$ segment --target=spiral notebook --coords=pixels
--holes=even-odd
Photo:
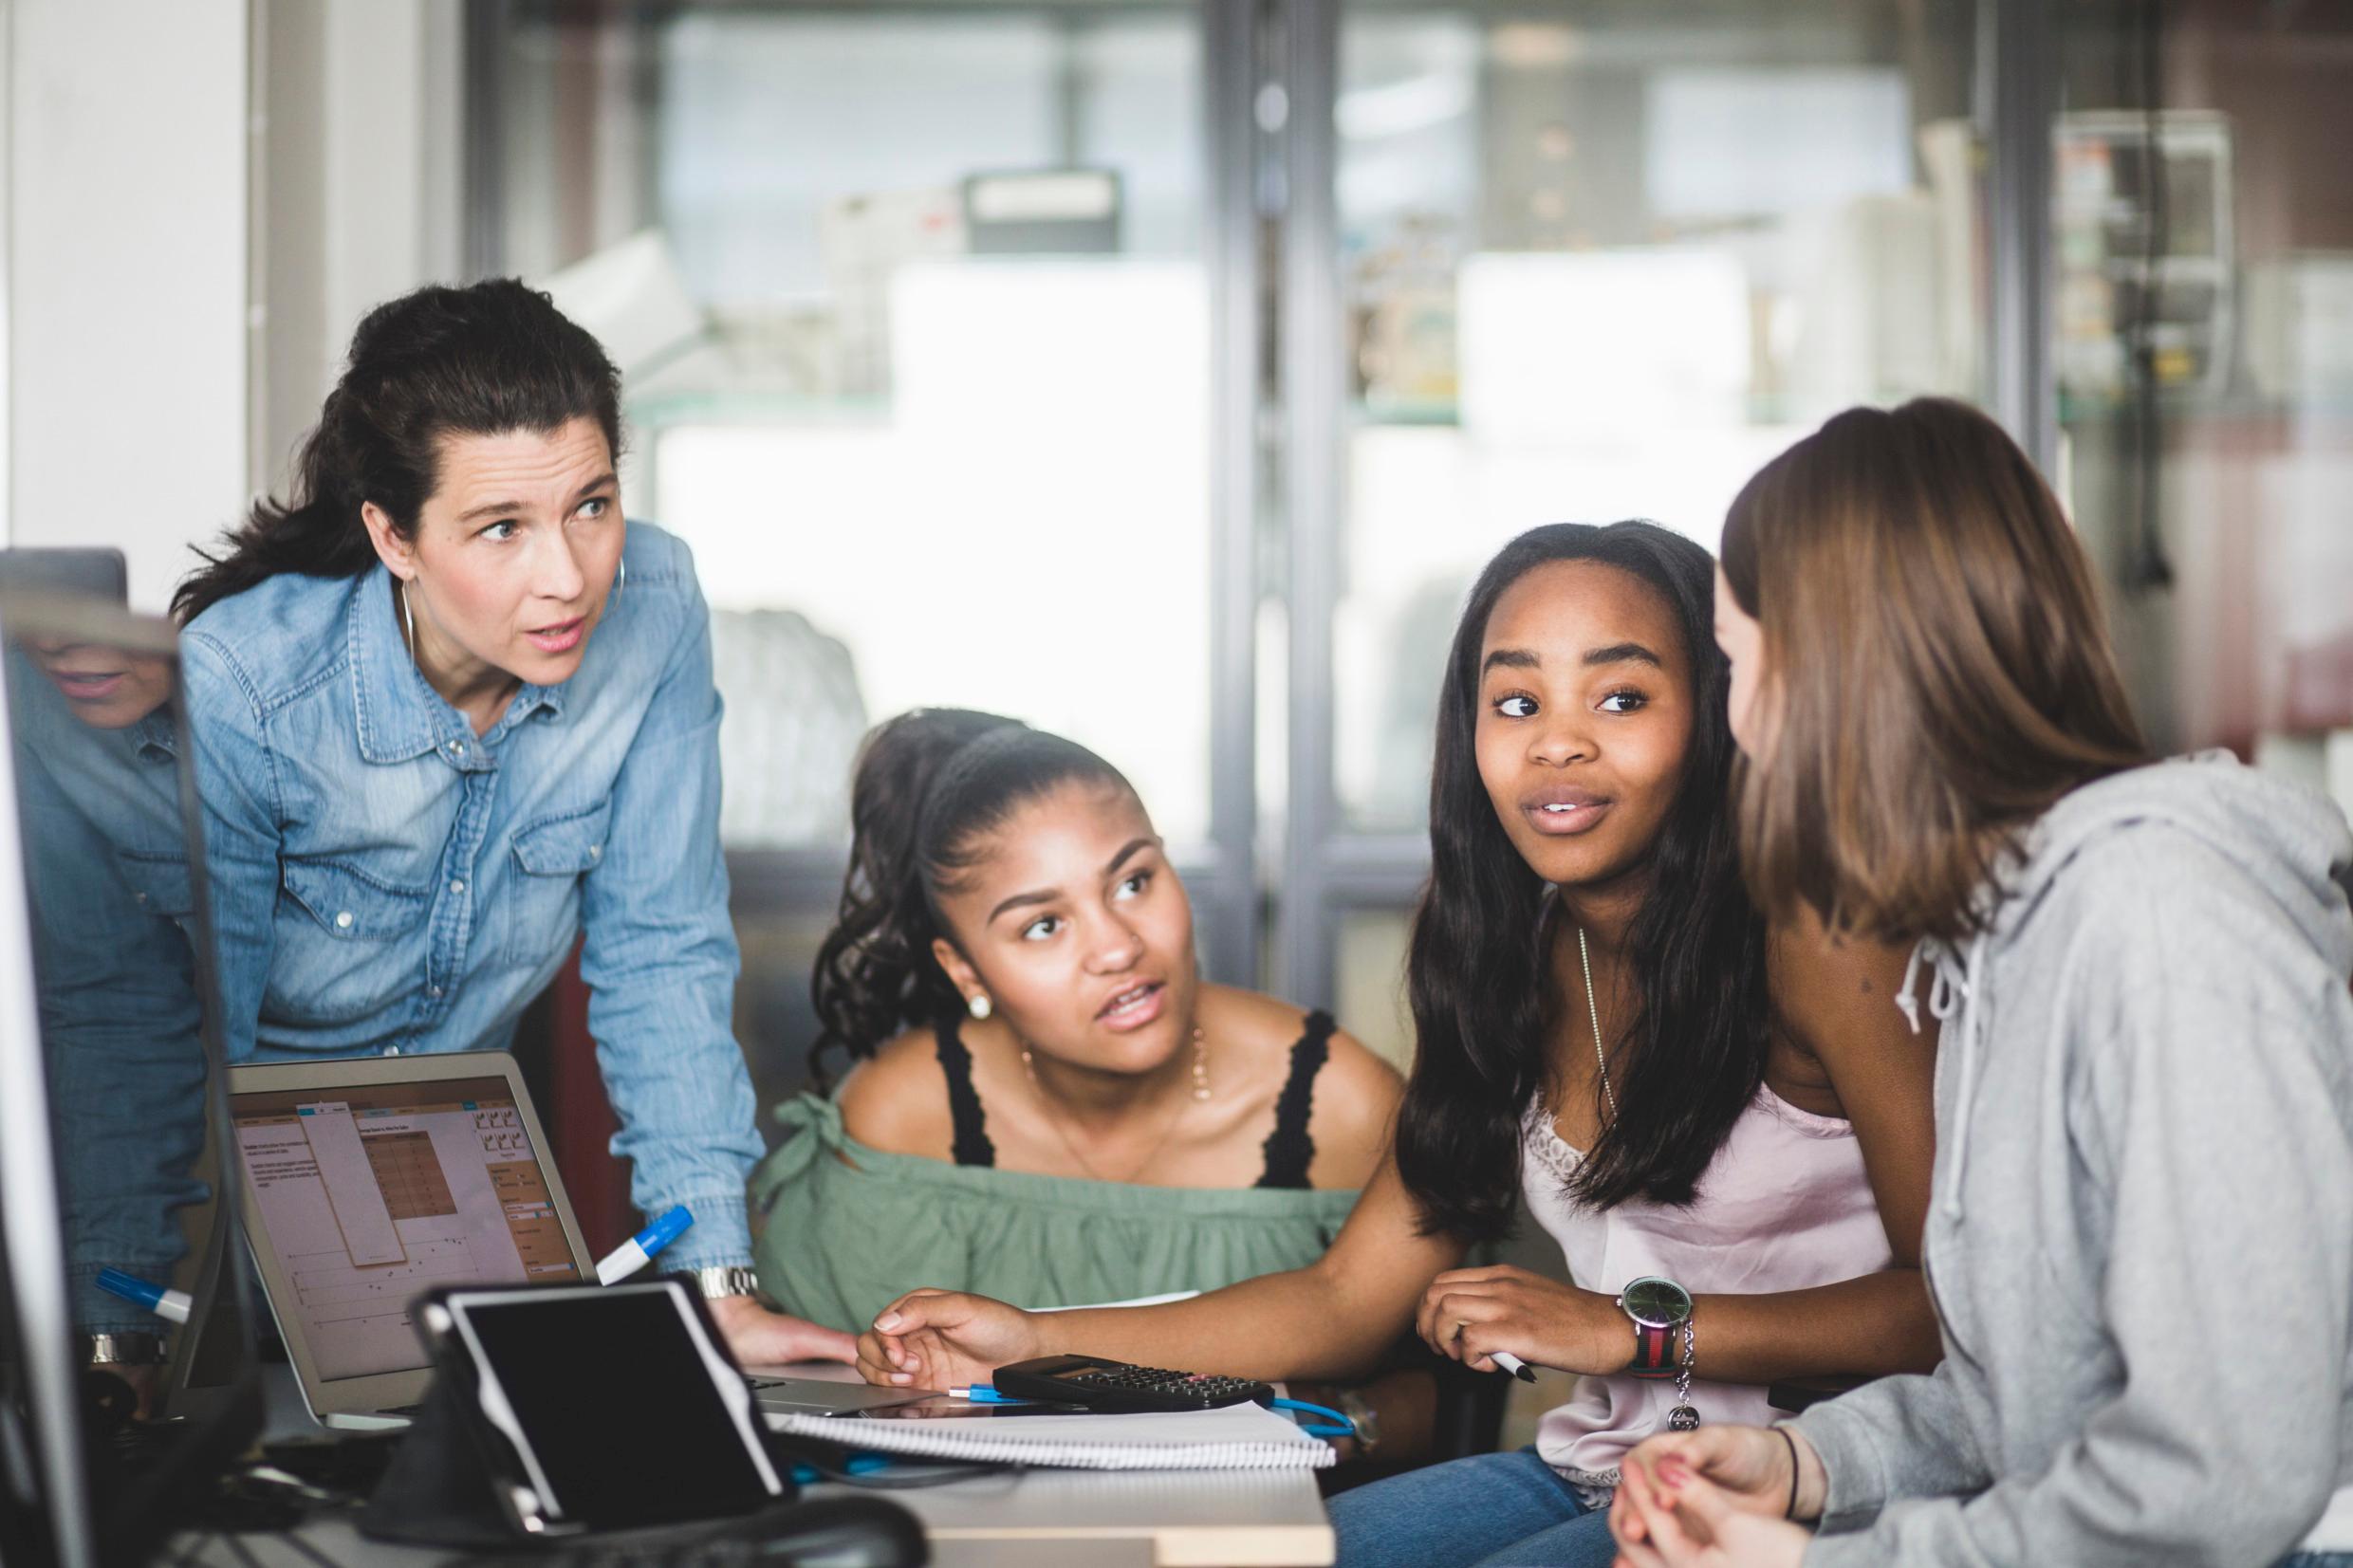
[[[1258,1405],[1245,1404],[1213,1410],[1163,1413],[1041,1415],[1014,1419],[927,1422],[862,1419],[772,1411],[768,1417],[771,1430],[871,1450],[916,1457],[1082,1469],[1310,1469],[1329,1467],[1337,1458],[1331,1445],[1305,1433],[1287,1417]]]

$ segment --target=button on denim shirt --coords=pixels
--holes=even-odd
[[[508,1048],[519,1015],[563,967],[582,931],[590,1030],[621,1128],[610,1150],[634,1162],[633,1201],[649,1214],[685,1203],[695,1223],[664,1256],[677,1269],[750,1263],[745,1181],[761,1150],[749,1075],[730,1027],[737,959],[718,831],[720,701],[713,682],[708,615],[686,546],[650,525],[629,525],[624,572],[572,678],[556,687],[524,686],[486,735],[429,687],[405,647],[389,575],[380,564],[356,580],[280,575],[207,609],[183,633],[185,677],[197,748],[228,1054],[232,1062]]]

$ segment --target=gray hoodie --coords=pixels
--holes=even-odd
[[[1945,1023],[1935,1086],[1938,1134],[1923,1262],[1941,1325],[1945,1360],[1933,1374],[1889,1378],[1810,1411],[1796,1422],[1825,1461],[1829,1506],[1806,1563],[2146,1568],[2153,1564],[2268,1565],[2300,1545],[2353,1546],[2353,927],[2342,886],[2353,840],[2334,805],[2220,756],[2144,766],[2073,791],[2032,829],[1989,932],[1960,948],[1925,943],[1915,966],[1934,966],[1931,1006]]]

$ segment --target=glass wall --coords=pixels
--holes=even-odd
[[[476,262],[544,278],[621,354],[631,385],[630,506],[692,541],[715,611],[750,1033],[791,1043],[806,1034],[806,965],[836,890],[850,749],[867,723],[922,702],[998,708],[1086,740],[1132,773],[1188,865],[1217,972],[1323,1005],[1401,1059],[1408,1048],[1396,970],[1424,857],[1422,818],[1439,658],[1471,575],[1504,540],[1537,522],[1649,516],[1713,546],[1728,499],[1753,468],[1840,407],[1940,392],[1994,406],[2049,466],[2105,576],[2131,682],[2152,731],[2168,747],[2227,744],[2323,780],[2331,744],[2353,774],[2353,536],[2331,499],[2353,486],[2353,198],[2338,169],[2353,131],[2353,19],[2337,8],[2107,0],[2039,9],[2028,0],[1430,0],[669,5],[583,9],[510,0],[477,34]],[[2047,144],[2050,201],[2001,162]]]
[[[1170,840],[1195,849],[1209,835],[1209,298],[1204,270],[1198,21],[1187,8],[1076,5],[1050,9],[678,7],[636,22],[582,24],[577,8],[524,8],[499,39],[506,143],[501,265],[551,280],[561,299],[635,353],[624,363],[635,445],[628,505],[691,543],[712,604],[727,721],[727,835],[732,848],[835,850],[845,830],[849,757],[866,724],[918,705],[983,706],[1091,744],[1134,777]]]
[[[2345,149],[2353,146],[2353,14],[2335,7],[2267,8],[2188,0],[2164,8],[2162,30],[2150,27],[2151,8],[2112,4],[2067,8],[2054,184],[2056,375],[2076,518],[2109,575],[2130,679],[2142,714],[2167,748],[2228,746],[2319,777],[2330,734],[2353,731],[2353,535],[2343,499],[2353,488],[2353,190],[2344,179]]]
[[[1979,397],[1986,333],[1973,97],[1974,9],[1959,2],[1922,5],[1414,7],[1348,0],[1339,8],[1332,145],[1335,303],[1345,362],[1333,508],[1329,641],[1298,656],[1329,663],[1328,795],[1293,800],[1293,828],[1321,829],[1323,851],[1294,860],[1294,874],[1344,912],[1331,933],[1292,930],[1289,971],[1328,974],[1372,1008],[1365,1030],[1402,1029],[1378,969],[1400,951],[1405,907],[1418,877],[1437,679],[1464,591],[1502,543],[1535,523],[1650,517],[1713,548],[1730,498],[1760,464],[1838,408],[1932,393]]]
[[[1973,397],[1981,330],[1973,268],[1969,9],[1965,6],[1630,7],[1612,4],[1406,10],[1355,0],[1341,9],[1336,189],[1348,364],[1339,603],[1333,628],[1335,784],[1346,828],[1415,832],[1421,828],[1436,680],[1462,591],[1494,547],[1535,522],[1651,517],[1713,547],[1729,499],[1762,462],[1837,408],[1932,392]]]

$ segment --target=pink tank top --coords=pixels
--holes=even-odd
[[[1523,1118],[1523,1185],[1530,1211],[1563,1248],[1573,1282],[1612,1296],[1640,1275],[1665,1275],[1695,1295],[1771,1293],[1831,1283],[1883,1269],[1894,1263],[1851,1123],[1805,1112],[1761,1087],[1703,1175],[1694,1204],[1677,1209],[1637,1199],[1602,1212],[1571,1204],[1563,1188],[1582,1156],[1558,1136],[1540,1100]],[[1615,1485],[1621,1454],[1665,1426],[1675,1400],[1675,1383],[1619,1375],[1580,1377],[1574,1396],[1541,1419],[1537,1447],[1542,1457],[1584,1490]],[[1769,1424],[1775,1416],[1761,1387],[1694,1379],[1691,1397],[1704,1423]],[[1695,1370],[1704,1375],[1710,1359],[1705,1310],[1694,1321]]]

